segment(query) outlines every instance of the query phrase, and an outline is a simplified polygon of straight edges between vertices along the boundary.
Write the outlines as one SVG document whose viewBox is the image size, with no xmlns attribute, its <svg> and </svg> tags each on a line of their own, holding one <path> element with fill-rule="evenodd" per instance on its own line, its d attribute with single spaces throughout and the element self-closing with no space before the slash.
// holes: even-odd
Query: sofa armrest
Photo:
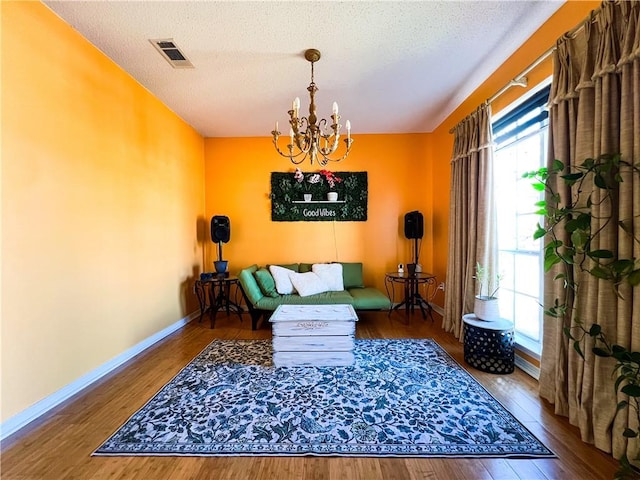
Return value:
<svg viewBox="0 0 640 480">
<path fill-rule="evenodd" d="M 241 286 L 247 301 L 254 305 L 264 296 L 253 274 L 258 269 L 258 265 L 253 265 L 242 270 L 241 271 L 238 276 L 238 280 Z"/>
</svg>

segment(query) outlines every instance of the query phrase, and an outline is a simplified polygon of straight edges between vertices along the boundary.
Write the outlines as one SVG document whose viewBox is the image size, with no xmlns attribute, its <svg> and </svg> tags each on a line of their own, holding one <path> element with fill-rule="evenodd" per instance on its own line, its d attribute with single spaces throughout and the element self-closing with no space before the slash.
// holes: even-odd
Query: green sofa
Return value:
<svg viewBox="0 0 640 480">
<path fill-rule="evenodd" d="M 379 290 L 373 287 L 365 287 L 363 281 L 363 268 L 362 263 L 351 263 L 339 262 L 342 266 L 342 273 L 344 290 L 338 291 L 328 291 L 307 296 L 301 296 L 297 293 L 289 294 L 278 294 L 269 284 L 268 268 L 253 265 L 242 270 L 238 275 L 239 285 L 252 320 L 252 330 L 256 329 L 261 318 L 266 320 L 279 305 L 286 304 L 310 304 L 314 305 L 329 304 L 348 304 L 353 306 L 356 311 L 379 310 L 388 309 L 392 306 L 389 298 Z M 304 263 L 278 265 L 299 273 L 312 271 L 312 264 Z"/>
</svg>

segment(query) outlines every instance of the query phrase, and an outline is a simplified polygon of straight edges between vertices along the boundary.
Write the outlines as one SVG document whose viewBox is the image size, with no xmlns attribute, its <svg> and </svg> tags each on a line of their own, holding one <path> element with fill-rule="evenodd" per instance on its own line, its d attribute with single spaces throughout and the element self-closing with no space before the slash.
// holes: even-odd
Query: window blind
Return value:
<svg viewBox="0 0 640 480">
<path fill-rule="evenodd" d="M 509 144 L 527 134 L 530 129 L 538 130 L 548 124 L 548 112 L 547 107 L 551 84 L 536 93 L 498 120 L 494 122 L 492 126 L 495 145 L 499 148 Z"/>
</svg>

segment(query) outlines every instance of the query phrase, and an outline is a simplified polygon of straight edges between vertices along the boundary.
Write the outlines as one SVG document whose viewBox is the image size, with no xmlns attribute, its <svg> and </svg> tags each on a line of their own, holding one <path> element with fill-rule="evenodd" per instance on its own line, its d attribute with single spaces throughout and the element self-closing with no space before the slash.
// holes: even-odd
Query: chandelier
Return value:
<svg viewBox="0 0 640 480">
<path fill-rule="evenodd" d="M 314 82 L 314 63 L 320 59 L 321 53 L 316 49 L 307 49 L 305 53 L 305 59 L 311 63 L 311 82 L 307 89 L 310 95 L 309 117 L 299 117 L 300 100 L 297 96 L 293 101 L 292 110 L 287 111 L 290 117 L 289 143 L 286 147 L 286 151 L 281 150 L 277 143 L 281 133 L 278 130 L 278 122 L 275 123 L 275 128 L 272 132 L 274 146 L 280 155 L 289 158 L 293 164 L 299 165 L 309 156 L 311 166 L 315 163 L 321 166 L 326 166 L 329 161 L 340 161 L 346 158 L 349 153 L 353 141 L 350 136 L 350 123 L 347 119 L 345 126 L 348 134 L 344 141 L 347 149 L 341 157 L 335 158 L 329 157 L 339 148 L 340 131 L 342 127 L 339 122 L 338 106 L 336 102 L 333 103 L 332 123 L 328 125 L 327 119 L 322 119 L 318 122 L 314 97 L 318 89 Z"/>
</svg>

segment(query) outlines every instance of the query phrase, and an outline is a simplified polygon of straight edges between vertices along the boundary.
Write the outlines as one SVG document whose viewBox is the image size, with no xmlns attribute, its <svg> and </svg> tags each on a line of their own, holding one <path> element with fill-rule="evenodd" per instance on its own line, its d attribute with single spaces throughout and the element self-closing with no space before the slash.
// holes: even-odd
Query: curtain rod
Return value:
<svg viewBox="0 0 640 480">
<path fill-rule="evenodd" d="M 491 103 L 513 86 L 517 86 L 528 87 L 526 75 L 532 71 L 552 54 L 557 46 L 553 46 L 542 54 L 532 63 L 506 85 L 492 96 L 485 101 L 490 104 Z M 591 12 L 589 16 L 575 27 L 567 32 L 562 36 L 573 38 L 584 28 L 585 23 L 589 21 L 596 22 L 595 13 L 601 9 L 599 8 Z"/>
<path fill-rule="evenodd" d="M 503 94 L 509 89 L 514 86 L 528 87 L 528 80 L 526 75 L 532 71 L 540 64 L 548 58 L 554 51 L 556 47 L 552 47 L 545 52 L 541 55 L 531 64 L 527 67 L 518 75 L 503 87 L 497 92 L 486 100 L 487 103 L 491 103 Z"/>
<path fill-rule="evenodd" d="M 556 47 L 554 46 L 546 51 L 520 73 L 494 94 L 485 101 L 486 104 L 490 104 L 513 86 L 528 87 L 528 80 L 526 76 L 529 73 L 550 56 L 554 51 Z M 450 135 L 455 132 L 455 126 L 449 130 Z"/>
<path fill-rule="evenodd" d="M 487 103 L 491 103 L 511 87 L 514 86 L 518 86 L 527 87 L 527 79 L 525 76 L 551 55 L 557 47 L 557 41 L 556 44 L 545 52 L 506 85 L 487 100 Z M 602 8 L 598 7 L 597 9 L 591 11 L 589 15 L 584 20 L 564 34 L 561 38 L 574 38 L 584 27 L 587 22 L 596 23 L 597 21 L 597 16 Z"/>
<path fill-rule="evenodd" d="M 528 81 L 526 75 L 535 69 L 540 64 L 548 58 L 555 51 L 556 47 L 555 45 L 542 54 L 532 63 L 527 67 L 518 75 L 511 80 L 503 87 L 493 95 L 486 100 L 487 105 L 491 103 L 512 87 L 515 86 L 528 87 Z M 597 22 L 597 14 L 601 9 L 599 7 L 590 13 L 588 17 L 573 28 L 565 33 L 561 38 L 566 37 L 573 37 L 579 33 L 583 29 L 586 22 L 590 21 L 594 23 Z M 455 132 L 455 127 L 449 130 L 450 135 Z"/>
<path fill-rule="evenodd" d="M 490 104 L 512 87 L 515 86 L 528 87 L 528 80 L 526 76 L 529 73 L 550 56 L 554 51 L 556 47 L 554 46 L 546 51 L 520 73 L 494 94 L 485 101 L 485 103 Z M 450 135 L 455 132 L 455 126 L 449 130 Z"/>
</svg>

